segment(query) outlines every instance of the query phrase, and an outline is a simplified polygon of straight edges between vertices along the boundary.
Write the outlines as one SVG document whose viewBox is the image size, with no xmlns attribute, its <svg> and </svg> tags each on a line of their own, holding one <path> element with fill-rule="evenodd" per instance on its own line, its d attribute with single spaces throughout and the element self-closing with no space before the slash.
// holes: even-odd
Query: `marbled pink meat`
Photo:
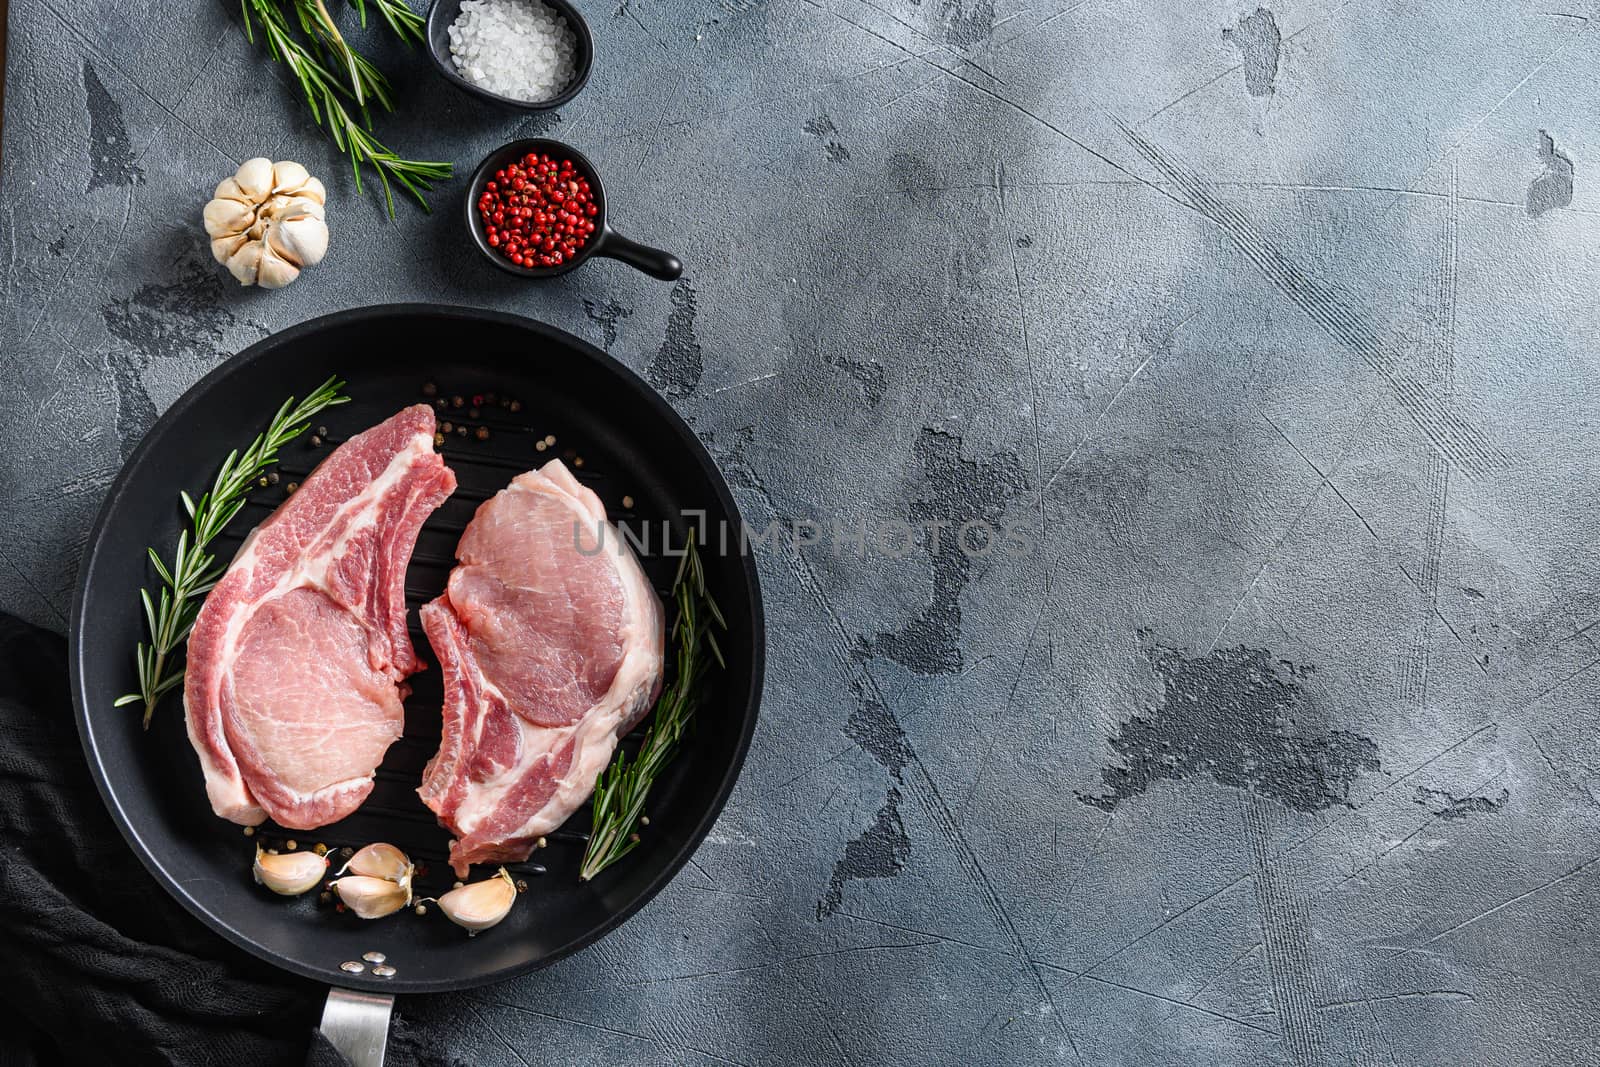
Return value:
<svg viewBox="0 0 1600 1067">
<path fill-rule="evenodd" d="M 248 826 L 270 817 L 282 827 L 301 830 L 324 826 L 353 812 L 372 790 L 374 772 L 390 744 L 402 734 L 405 678 L 423 668 L 407 633 L 404 576 L 421 525 L 455 488 L 455 477 L 434 450 L 435 417 L 429 406 L 417 404 L 338 447 L 274 513 L 251 533 L 204 604 L 189 639 L 184 699 L 189 737 L 200 758 L 209 798 L 218 816 Z"/>
<path fill-rule="evenodd" d="M 647 713 L 660 689 L 663 663 L 663 615 L 660 601 L 597 497 L 558 460 L 524 474 L 480 507 L 462 536 L 447 591 L 421 610 L 423 626 L 444 670 L 444 729 L 440 750 L 426 769 L 420 796 L 457 838 L 451 847 L 451 866 L 464 878 L 470 864 L 526 859 L 538 838 L 560 826 L 589 796 L 622 735 Z"/>
</svg>

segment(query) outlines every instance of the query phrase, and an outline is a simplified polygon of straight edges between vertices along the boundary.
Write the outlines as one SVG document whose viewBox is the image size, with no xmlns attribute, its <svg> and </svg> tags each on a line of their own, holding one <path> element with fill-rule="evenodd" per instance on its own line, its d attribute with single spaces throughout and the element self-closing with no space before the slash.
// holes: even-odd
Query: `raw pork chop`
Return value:
<svg viewBox="0 0 1600 1067">
<path fill-rule="evenodd" d="M 663 607 L 619 532 L 607 522 L 602 503 L 555 459 L 539 470 L 525 473 L 480 507 L 462 536 L 446 592 L 420 610 L 425 631 L 442 665 L 445 694 L 441 748 L 426 769 L 419 795 L 457 837 L 451 847 L 451 865 L 462 878 L 470 864 L 526 859 L 538 838 L 559 826 L 589 797 L 618 740 L 648 712 L 662 684 Z"/>
<path fill-rule="evenodd" d="M 434 450 L 435 417 L 430 407 L 419 404 L 354 437 L 334 451 L 269 518 L 253 531 L 203 605 L 189 640 L 184 699 L 189 737 L 201 760 L 209 799 L 218 816 L 249 826 L 270 817 L 285 828 L 312 830 L 355 811 L 373 788 L 373 772 L 402 731 L 405 678 L 423 668 L 407 634 L 404 576 L 421 525 L 455 488 L 455 477 Z"/>
</svg>

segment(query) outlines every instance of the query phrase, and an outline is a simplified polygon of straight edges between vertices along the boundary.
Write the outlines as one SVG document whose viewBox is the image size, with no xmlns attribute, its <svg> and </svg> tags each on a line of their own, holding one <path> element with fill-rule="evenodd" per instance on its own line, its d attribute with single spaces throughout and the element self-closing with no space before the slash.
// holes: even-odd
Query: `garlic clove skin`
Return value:
<svg viewBox="0 0 1600 1067">
<path fill-rule="evenodd" d="M 280 161 L 272 164 L 273 176 L 272 192 L 281 194 L 297 192 L 310 178 L 309 173 L 303 165 L 293 161 Z"/>
<path fill-rule="evenodd" d="M 271 218 L 283 220 L 300 219 L 313 219 L 322 222 L 325 218 L 325 210 L 320 201 L 298 195 L 291 197 L 275 197 L 270 205 L 269 214 Z"/>
<path fill-rule="evenodd" d="M 518 895 L 516 885 L 503 866 L 494 877 L 455 889 L 438 898 L 437 905 L 452 922 L 473 934 L 496 925 L 507 916 Z"/>
<path fill-rule="evenodd" d="M 277 854 L 268 854 L 258 846 L 253 869 L 255 881 L 278 895 L 295 896 L 305 893 L 317 885 L 326 872 L 328 864 L 326 858 L 309 851 Z"/>
<path fill-rule="evenodd" d="M 412 895 L 409 887 L 382 878 L 360 875 L 353 875 L 340 878 L 331 884 L 344 905 L 362 919 L 375 919 L 393 914 L 411 903 Z"/>
<path fill-rule="evenodd" d="M 234 200 L 241 203 L 250 204 L 253 199 L 240 187 L 234 177 L 228 177 L 218 184 L 213 194 L 214 198 Z"/>
<path fill-rule="evenodd" d="M 218 263 L 226 265 L 229 260 L 249 239 L 248 233 L 238 233 L 216 238 L 211 241 L 211 252 Z"/>
<path fill-rule="evenodd" d="M 252 207 L 242 202 L 228 198 L 215 198 L 207 203 L 203 211 L 203 219 L 207 234 L 213 238 L 238 233 L 247 229 L 254 223 L 256 212 Z"/>
<path fill-rule="evenodd" d="M 260 244 L 261 254 L 257 272 L 257 284 L 264 289 L 279 289 L 293 282 L 300 275 L 300 269 L 294 262 L 278 254 L 269 242 Z"/>
<path fill-rule="evenodd" d="M 297 196 L 304 197 L 315 201 L 320 204 L 326 204 L 326 190 L 322 183 L 314 177 L 309 177 L 296 192 Z"/>
<path fill-rule="evenodd" d="M 268 246 L 278 255 L 298 266 L 314 266 L 322 260 L 326 252 L 328 240 L 328 230 L 320 220 L 312 218 L 276 220 L 269 226 L 266 236 Z"/>
<path fill-rule="evenodd" d="M 234 177 L 235 182 L 251 201 L 259 202 L 271 194 L 274 184 L 273 163 L 265 157 L 257 157 L 246 161 L 239 167 Z"/>
<path fill-rule="evenodd" d="M 259 272 L 259 267 L 265 247 L 260 241 L 248 240 L 227 260 L 225 265 L 242 286 L 248 286 L 256 284 Z"/>
<path fill-rule="evenodd" d="M 374 843 L 364 847 L 355 853 L 340 872 L 341 876 L 348 871 L 357 875 L 383 879 L 402 885 L 409 885 L 414 868 L 408 857 L 395 846 L 385 843 Z"/>
</svg>

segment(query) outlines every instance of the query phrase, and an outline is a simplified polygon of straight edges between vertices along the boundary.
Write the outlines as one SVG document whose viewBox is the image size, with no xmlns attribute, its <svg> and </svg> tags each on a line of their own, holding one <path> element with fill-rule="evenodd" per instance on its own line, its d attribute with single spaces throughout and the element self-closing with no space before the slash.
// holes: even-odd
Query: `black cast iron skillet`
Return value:
<svg viewBox="0 0 1600 1067">
<path fill-rule="evenodd" d="M 429 869 L 417 879 L 421 896 L 444 892 L 454 879 L 444 862 L 448 837 L 414 793 L 423 765 L 437 747 L 441 696 L 436 666 L 414 677 L 404 736 L 387 754 L 372 795 L 356 814 L 324 829 L 290 834 L 265 824 L 253 838 L 211 813 L 176 693 L 157 710 L 150 732 L 141 731 L 137 709 L 111 707 L 115 697 L 134 688 L 132 650 L 144 635 L 138 589 L 155 581 L 143 549 L 150 544 L 169 555 L 180 530 L 179 490 L 207 486 L 228 449 L 245 445 L 288 394 L 303 395 L 332 373 L 347 379 L 352 402 L 317 417 L 330 439 L 317 449 L 304 437 L 283 451 L 279 485 L 263 488 L 215 546 L 220 559 L 229 559 L 241 540 L 337 442 L 422 399 L 427 381 L 464 404 L 440 412 L 440 420 L 488 427 L 488 440 L 451 434 L 441 450 L 461 486 L 424 527 L 406 581 L 411 609 L 442 590 L 460 532 L 478 505 L 520 472 L 560 455 L 602 499 L 613 519 L 653 539 L 641 558 L 657 590 L 669 589 L 677 561 L 663 554 L 660 525 L 667 523 L 679 548 L 693 509 L 706 509 L 715 547 L 717 522 L 740 523 L 736 505 L 703 445 L 671 408 L 632 372 L 593 346 L 548 326 L 508 314 L 428 305 L 392 305 L 346 311 L 310 321 L 257 343 L 206 376 L 174 404 L 140 443 L 111 489 L 88 541 L 70 624 L 72 687 L 86 755 L 105 802 L 133 849 L 164 888 L 211 928 L 257 956 L 297 974 L 344 988 L 383 994 L 453 990 L 495 982 L 553 962 L 610 932 L 660 890 L 687 860 L 724 806 L 752 737 L 763 678 L 764 627 L 756 570 L 749 555 L 704 553 L 708 582 L 729 624 L 722 644 L 727 660 L 683 750 L 649 800 L 650 825 L 634 853 L 588 884 L 575 877 L 590 814 L 581 810 L 530 862 L 511 867 L 529 886 L 505 922 L 470 940 L 433 908 L 425 917 L 406 912 L 368 923 L 320 903 L 316 892 L 295 899 L 277 898 L 251 882 L 251 863 L 256 842 L 357 847 L 375 841 L 393 842 Z M 379 951 L 397 971 L 390 979 L 340 968 Z M 412 636 L 424 660 L 434 659 L 412 611 Z M 558 443 L 542 453 L 534 443 L 551 433 Z M 477 419 L 469 416 L 475 395 L 484 397 Z"/>
</svg>

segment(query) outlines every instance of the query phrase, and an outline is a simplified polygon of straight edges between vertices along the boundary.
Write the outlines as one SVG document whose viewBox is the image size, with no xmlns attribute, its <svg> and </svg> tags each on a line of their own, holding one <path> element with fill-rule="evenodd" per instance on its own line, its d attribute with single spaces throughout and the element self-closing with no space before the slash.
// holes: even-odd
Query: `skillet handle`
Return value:
<svg viewBox="0 0 1600 1067">
<path fill-rule="evenodd" d="M 594 249 L 594 254 L 618 260 L 660 280 L 673 281 L 681 276 L 683 269 L 681 261 L 671 253 L 630 240 L 607 225 Z"/>
<path fill-rule="evenodd" d="M 383 1067 L 391 1013 L 394 1003 L 393 995 L 375 994 L 331 987 L 328 993 L 320 1028 L 327 1040 L 347 1058 L 354 1067 Z"/>
</svg>

